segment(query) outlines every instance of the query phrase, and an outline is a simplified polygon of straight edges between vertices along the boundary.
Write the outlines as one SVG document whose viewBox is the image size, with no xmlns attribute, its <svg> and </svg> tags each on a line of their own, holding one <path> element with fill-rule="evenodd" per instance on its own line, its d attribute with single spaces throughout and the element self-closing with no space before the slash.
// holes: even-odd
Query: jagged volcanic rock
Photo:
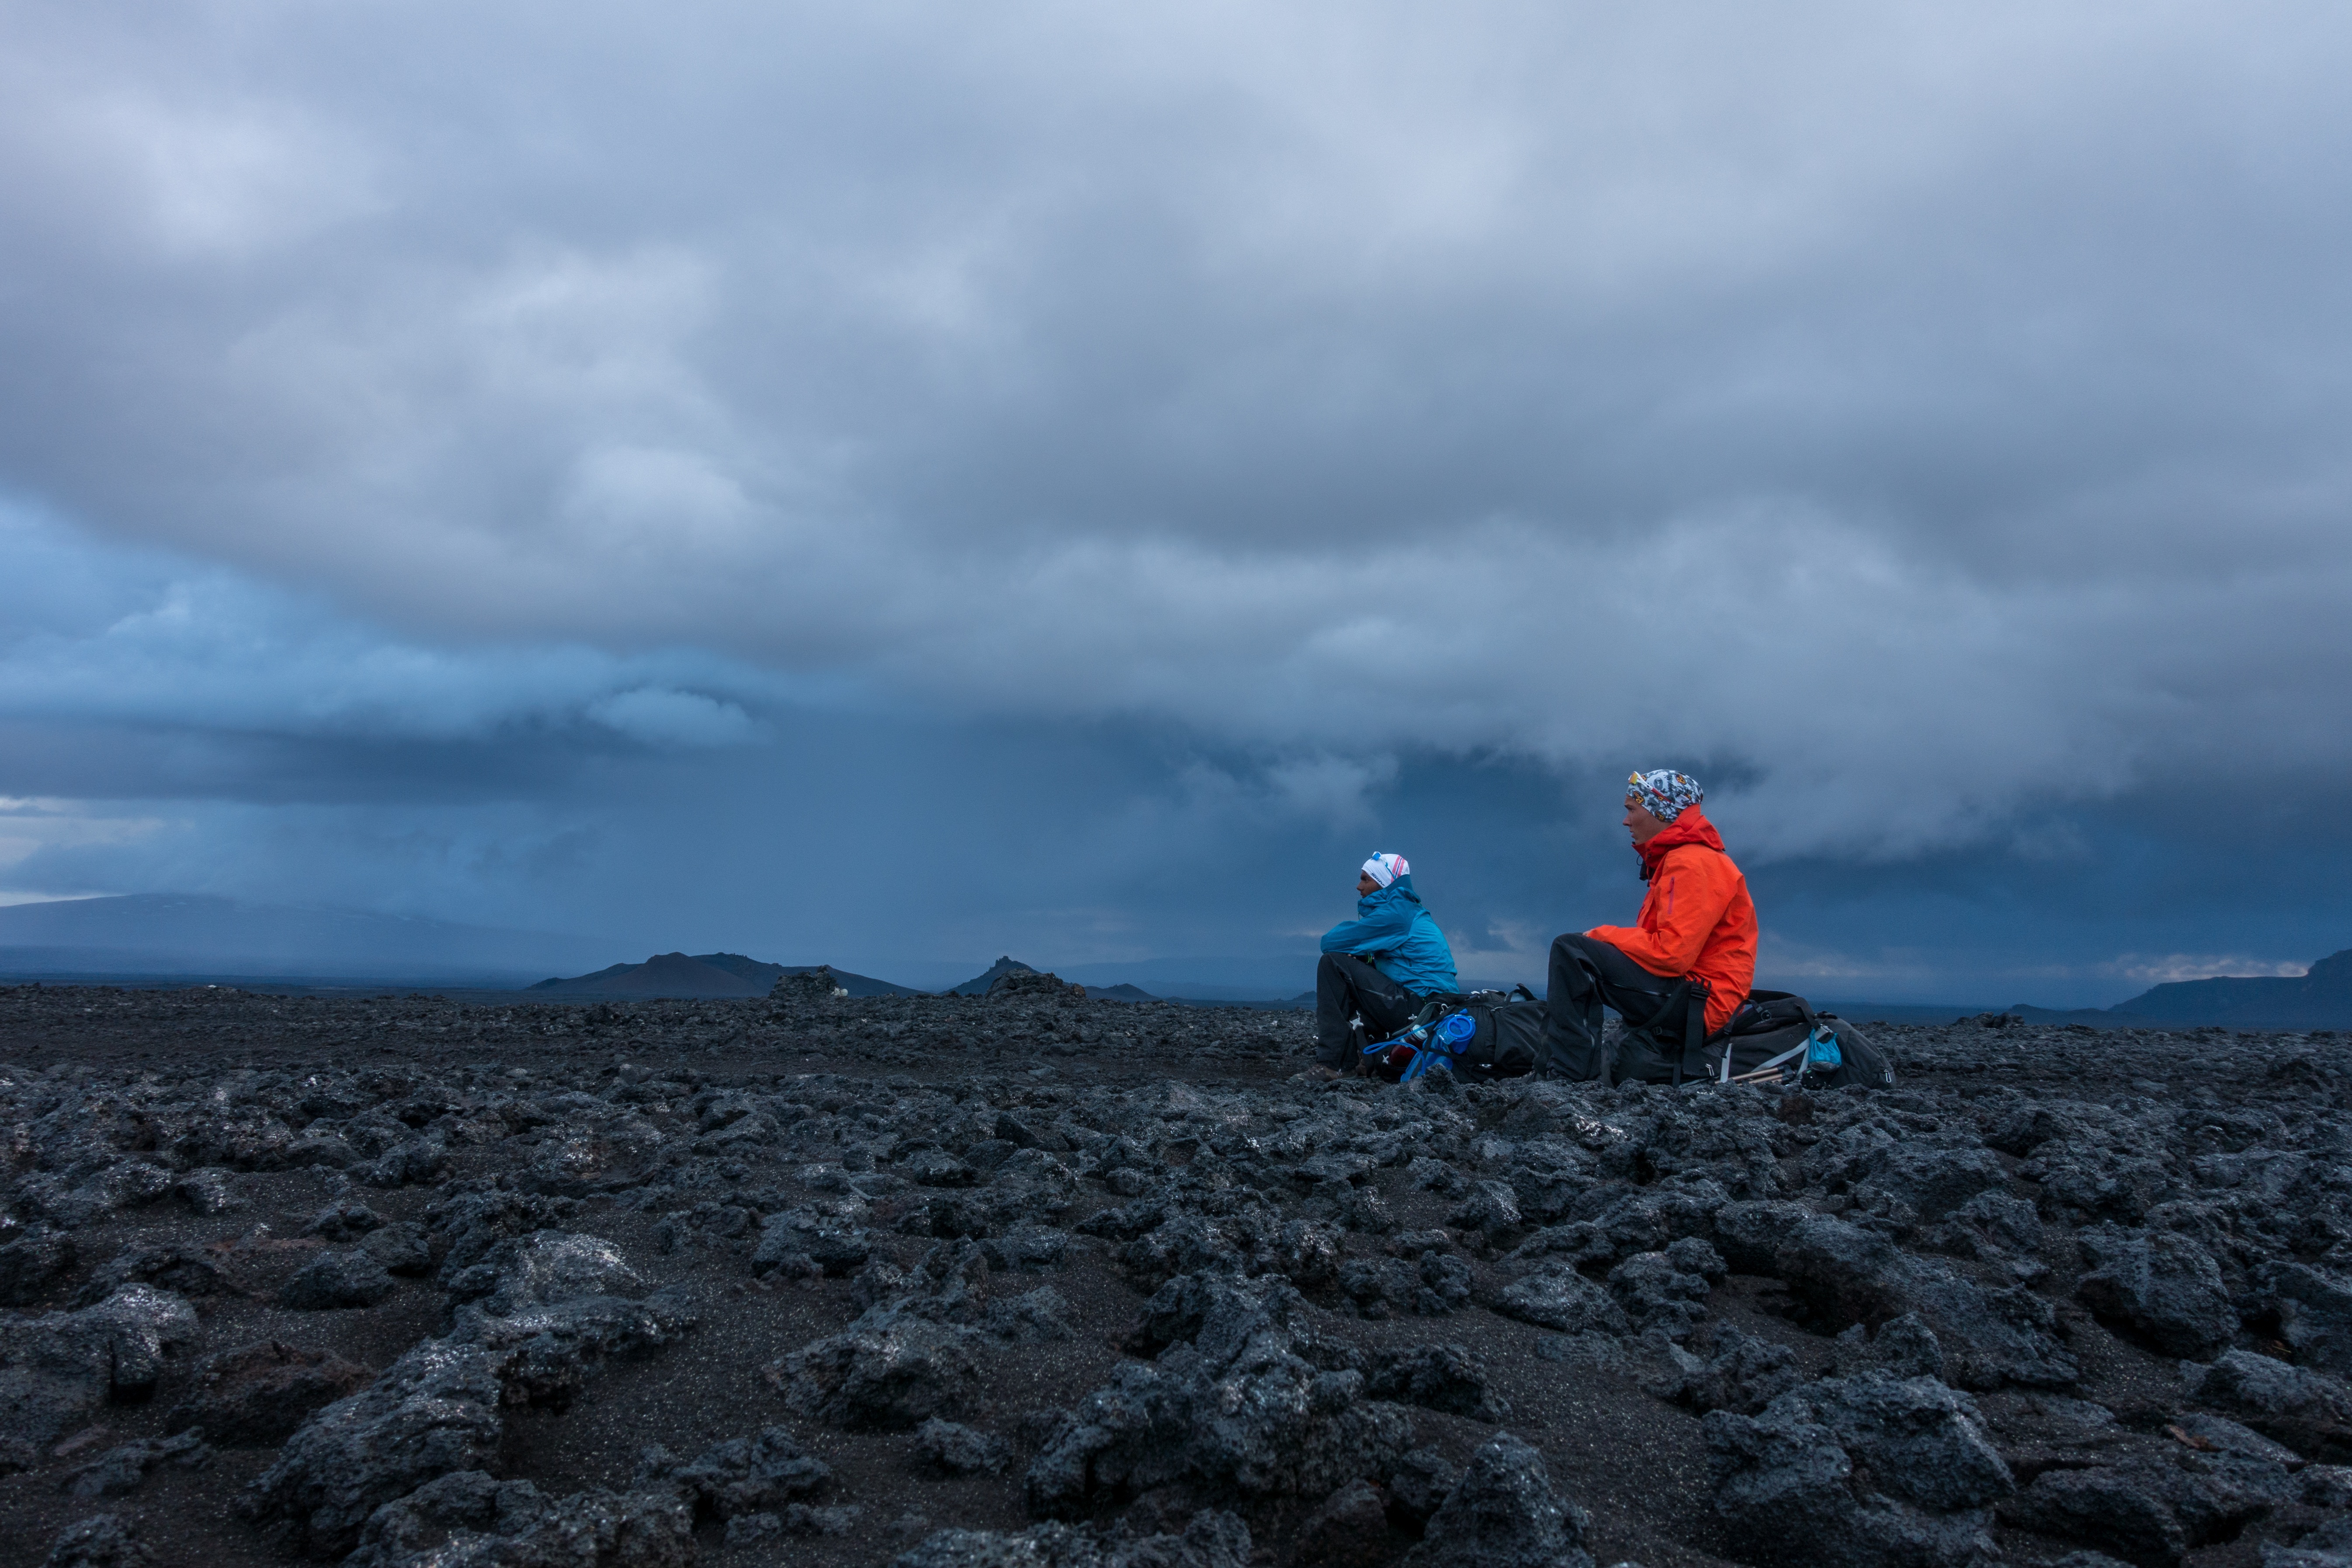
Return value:
<svg viewBox="0 0 2352 1568">
<path fill-rule="evenodd" d="M 2326 1560 L 2352 1532 L 2352 1100 L 2336 1037 L 2079 1032 L 2022 1019 L 1880 1031 L 1901 1080 L 1892 1092 L 1297 1081 L 1309 1050 L 1304 1014 L 1091 999 L 1048 977 L 1002 965 L 982 995 L 848 995 L 824 973 L 782 976 L 772 994 L 673 1003 L 0 989 L 0 1116 L 11 1158 L 0 1254 L 0 1519 L 24 1561 L 258 1568 L 299 1555 L 374 1568 L 452 1564 L 904 1564 L 906 1568 L 1327 1568 L 1633 1561 L 1875 1564 Z"/>
</svg>

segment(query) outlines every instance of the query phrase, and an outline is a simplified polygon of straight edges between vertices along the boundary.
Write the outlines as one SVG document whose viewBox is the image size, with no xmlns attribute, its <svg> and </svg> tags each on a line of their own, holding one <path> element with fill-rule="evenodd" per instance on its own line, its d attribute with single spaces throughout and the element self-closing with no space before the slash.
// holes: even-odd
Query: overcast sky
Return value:
<svg viewBox="0 0 2352 1568">
<path fill-rule="evenodd" d="M 2344 694 L 2352 640 L 2352 12 L 2315 5 L 1034 5 L 0 4 L 0 895 L 202 890 L 611 936 L 619 958 L 679 946 L 876 970 L 1307 952 L 1372 849 L 1403 851 L 1474 975 L 1536 979 L 1551 933 L 1630 917 L 1640 894 L 1615 805 L 1629 768 L 1692 770 L 1763 907 L 1766 980 L 1826 996 L 2111 1003 L 2161 977 L 2289 971 L 2352 942 L 2352 731 Z"/>
</svg>

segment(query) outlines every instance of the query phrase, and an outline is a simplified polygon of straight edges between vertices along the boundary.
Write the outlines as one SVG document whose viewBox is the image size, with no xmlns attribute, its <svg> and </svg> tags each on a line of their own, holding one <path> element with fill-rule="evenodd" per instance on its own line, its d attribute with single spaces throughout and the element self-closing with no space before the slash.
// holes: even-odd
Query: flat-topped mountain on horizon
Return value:
<svg viewBox="0 0 2352 1568">
<path fill-rule="evenodd" d="M 2162 984 L 2106 1011 L 2161 1021 L 2271 1028 L 2352 1028 L 2352 950 L 2344 950 L 2316 961 L 2303 977 L 2222 977 Z"/>
<path fill-rule="evenodd" d="M 620 963 L 586 975 L 544 980 L 528 988 L 530 993 L 564 996 L 595 996 L 639 999 L 712 999 L 767 996 L 779 978 L 828 967 L 824 965 L 782 965 L 724 952 L 691 956 L 677 952 L 654 955 L 641 963 Z M 853 996 L 923 994 L 917 989 L 835 969 L 831 969 L 836 984 Z"/>
</svg>

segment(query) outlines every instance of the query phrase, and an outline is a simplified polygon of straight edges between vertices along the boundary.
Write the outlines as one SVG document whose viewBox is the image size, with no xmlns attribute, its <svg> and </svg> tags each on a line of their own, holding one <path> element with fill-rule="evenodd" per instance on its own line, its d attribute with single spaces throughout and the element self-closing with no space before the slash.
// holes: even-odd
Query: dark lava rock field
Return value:
<svg viewBox="0 0 2352 1568">
<path fill-rule="evenodd" d="M 2048 1033 L 2010 1024 L 1876 1029 L 1902 1079 L 1892 1091 L 1303 1083 L 1305 1015 L 1095 1001 L 1045 985 L 1008 998 L 837 998 L 591 1005 L 38 987 L 0 989 L 0 1115 L 12 1172 L 0 1247 L 0 1562 L 73 1568 L 340 1562 L 363 1568 L 601 1568 L 782 1563 L 939 1568 L 1518 1568 L 1592 1563 L 2227 1565 L 2352 1563 L 2352 1092 L 2345 1041 L 2325 1035 Z"/>
</svg>

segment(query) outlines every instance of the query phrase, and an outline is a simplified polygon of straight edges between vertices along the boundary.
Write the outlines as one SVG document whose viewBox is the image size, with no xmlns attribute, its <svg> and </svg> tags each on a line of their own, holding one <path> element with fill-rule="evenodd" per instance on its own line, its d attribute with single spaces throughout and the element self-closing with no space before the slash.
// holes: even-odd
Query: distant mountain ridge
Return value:
<svg viewBox="0 0 2352 1568">
<path fill-rule="evenodd" d="M 2107 1011 L 2168 1023 L 2208 1024 L 2262 1028 L 2352 1028 L 2352 950 L 2344 950 L 2315 962 L 2305 975 L 2294 977 L 2220 977 L 2160 984 Z"/>
<path fill-rule="evenodd" d="M 229 978 L 241 984 L 280 982 L 346 984 L 382 982 L 522 990 L 546 997 L 719 999 L 765 997 L 779 978 L 822 966 L 781 964 L 731 952 L 656 953 L 645 961 L 587 968 L 619 944 L 605 939 L 477 926 L 427 917 L 264 904 L 215 895 L 157 893 L 65 900 L 0 907 L 0 974 L 54 980 L 176 984 Z M 923 995 L 923 989 L 835 968 L 835 982 L 854 996 Z M 1001 974 L 1038 973 L 1007 954 L 980 975 L 951 988 L 951 994 L 982 994 Z M 1129 984 L 1097 982 L 1089 994 L 1122 1001 L 1158 1000 L 1160 994 Z"/>
<path fill-rule="evenodd" d="M 767 988 L 739 973 L 681 952 L 653 955 L 641 963 L 619 963 L 587 975 L 543 980 L 526 989 L 534 994 L 642 999 L 664 998 L 681 999 L 749 998 L 765 994 Z"/>
<path fill-rule="evenodd" d="M 675 952 L 654 955 L 642 963 L 612 965 L 590 974 L 544 980 L 528 988 L 532 993 L 562 996 L 592 996 L 644 999 L 712 999 L 766 996 L 781 976 L 809 973 L 822 965 L 786 966 L 723 952 L 694 956 Z M 835 983 L 854 996 L 924 994 L 914 988 L 834 969 Z"/>
<path fill-rule="evenodd" d="M 212 895 L 159 893 L 39 902 L 0 908 L 0 972 L 107 973 L 234 973 L 242 974 L 515 978 L 592 962 L 614 945 L 596 938 L 480 927 L 430 918 L 256 903 Z"/>
</svg>

